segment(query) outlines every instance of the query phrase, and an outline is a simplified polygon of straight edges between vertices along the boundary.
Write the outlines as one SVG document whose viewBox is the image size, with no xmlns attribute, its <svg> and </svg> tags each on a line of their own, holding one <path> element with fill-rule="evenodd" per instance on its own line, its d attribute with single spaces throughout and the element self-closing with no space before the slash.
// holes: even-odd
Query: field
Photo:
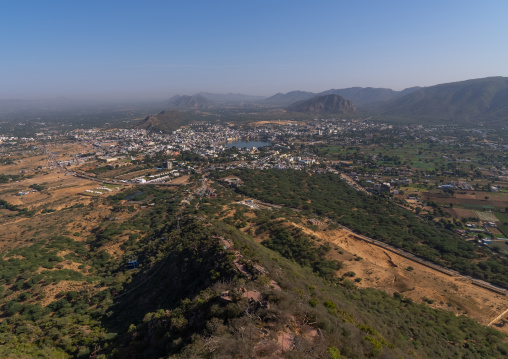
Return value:
<svg viewBox="0 0 508 359">
<path fill-rule="evenodd" d="M 70 175 L 65 171 L 53 166 L 52 159 L 48 154 L 41 154 L 41 151 L 25 151 L 14 164 L 1 167 L 2 173 L 13 175 L 22 174 L 26 175 L 22 179 L 0 184 L 0 198 L 10 204 L 31 211 L 32 215 L 21 215 L 15 210 L 2 209 L 0 213 L 0 224 L 2 228 L 0 235 L 0 247 L 3 252 L 9 249 L 34 243 L 34 239 L 41 240 L 49 239 L 59 235 L 66 235 L 76 240 L 83 240 L 88 235 L 90 230 L 95 227 L 112 211 L 108 208 L 97 205 L 92 214 L 90 209 L 94 204 L 95 199 L 88 196 L 83 196 L 86 190 L 95 190 L 103 184 Z M 87 151 L 88 146 L 63 144 L 60 146 L 52 145 L 46 152 L 50 151 L 59 161 L 72 158 L 69 154 Z M 104 190 L 103 197 L 116 193 L 121 187 L 116 186 L 107 186 L 111 191 Z"/>
<path fill-rule="evenodd" d="M 506 240 L 495 240 L 488 246 L 495 249 L 502 253 L 507 254 L 508 254 L 508 245 Z"/>
<path fill-rule="evenodd" d="M 494 222 L 498 221 L 498 220 L 494 213 L 488 212 L 475 211 L 476 214 L 481 221 L 490 221 Z"/>
<path fill-rule="evenodd" d="M 475 218 L 477 217 L 476 212 L 468 209 L 452 208 L 446 208 L 446 212 L 447 212 L 452 216 L 456 218 Z"/>
<path fill-rule="evenodd" d="M 498 230 L 502 233 L 505 238 L 508 238 L 508 226 L 506 225 L 498 225 Z"/>
<path fill-rule="evenodd" d="M 506 213 L 497 213 L 495 214 L 499 222 L 503 223 L 508 222 L 508 214 Z"/>
<path fill-rule="evenodd" d="M 467 193 L 458 193 L 453 195 L 437 190 L 432 191 L 419 192 L 423 200 L 431 200 L 445 206 L 452 204 L 455 208 L 479 211 L 494 210 L 500 210 L 504 211 L 507 206 L 508 208 L 508 196 L 503 193 L 496 193 L 494 194 L 490 192 L 480 191 L 463 191 Z"/>
</svg>

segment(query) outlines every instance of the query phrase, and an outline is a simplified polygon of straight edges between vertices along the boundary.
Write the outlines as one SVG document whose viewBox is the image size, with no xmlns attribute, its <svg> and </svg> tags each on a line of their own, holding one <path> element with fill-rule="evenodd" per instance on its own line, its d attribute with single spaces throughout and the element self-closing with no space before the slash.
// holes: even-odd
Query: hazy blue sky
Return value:
<svg viewBox="0 0 508 359">
<path fill-rule="evenodd" d="M 508 76 L 508 0 L 471 1 L 467 0 L 447 1 L 376 0 L 340 1 L 278 0 L 134 1 L 92 0 L 0 1 L 0 98 L 25 98 L 63 96 L 135 96 L 160 98 L 203 91 L 222 93 L 229 92 L 264 95 L 295 90 L 319 91 L 356 86 L 387 87 L 397 89 L 418 85 L 422 86 L 488 76 Z"/>
</svg>

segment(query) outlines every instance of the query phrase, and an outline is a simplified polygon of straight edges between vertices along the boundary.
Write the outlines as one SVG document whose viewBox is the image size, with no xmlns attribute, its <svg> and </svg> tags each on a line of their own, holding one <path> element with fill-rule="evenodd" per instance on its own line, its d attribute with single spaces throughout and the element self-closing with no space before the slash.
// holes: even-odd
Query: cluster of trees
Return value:
<svg viewBox="0 0 508 359">
<path fill-rule="evenodd" d="M 11 211 L 16 211 L 18 216 L 26 216 L 30 217 L 34 215 L 36 213 L 35 212 L 19 206 L 11 204 L 8 202 L 2 199 L 0 199 L 0 209 L 3 208 L 7 209 Z"/>
<path fill-rule="evenodd" d="M 0 165 L 10 165 L 15 163 L 13 159 L 8 157 L 3 157 L 1 158 L 0 159 Z"/>
<path fill-rule="evenodd" d="M 46 187 L 45 188 L 44 184 L 33 184 L 28 187 L 38 191 L 43 191 Z"/>
<path fill-rule="evenodd" d="M 0 305 L 2 309 L 2 321 L 0 325 L 0 357 L 15 357 L 69 358 L 71 353 L 78 357 L 86 357 L 90 352 L 89 347 L 107 337 L 100 323 L 100 317 L 105 314 L 108 303 L 109 292 L 100 292 L 95 295 L 86 289 L 88 284 L 94 283 L 101 284 L 103 278 L 96 276 L 83 274 L 82 268 L 97 254 L 88 252 L 85 243 L 76 241 L 64 236 L 54 238 L 49 242 L 39 242 L 33 245 L 12 250 L 0 256 Z M 63 291 L 57 294 L 55 299 L 45 306 L 40 304 L 47 298 L 46 286 L 63 281 L 82 282 L 84 290 L 76 291 Z M 80 263 L 80 271 L 63 268 L 62 264 L 67 260 Z M 57 254 L 63 252 L 70 252 L 63 257 Z M 88 331 L 82 331 L 85 326 Z"/>
<path fill-rule="evenodd" d="M 8 175 L 4 174 L 0 174 L 0 183 L 7 183 L 10 181 L 18 181 L 23 179 L 26 178 L 28 178 L 23 175 L 18 175 L 10 174 Z"/>
<path fill-rule="evenodd" d="M 286 258 L 293 260 L 305 267 L 310 267 L 318 274 L 328 279 L 332 279 L 336 277 L 336 271 L 342 267 L 342 262 L 335 260 L 329 260 L 324 257 L 331 250 L 331 246 L 327 243 L 317 246 L 314 240 L 310 239 L 300 228 L 284 225 L 284 220 L 272 220 L 262 224 L 259 228 L 258 232 L 268 232 L 269 237 L 262 242 L 263 245 L 279 253 Z"/>
</svg>

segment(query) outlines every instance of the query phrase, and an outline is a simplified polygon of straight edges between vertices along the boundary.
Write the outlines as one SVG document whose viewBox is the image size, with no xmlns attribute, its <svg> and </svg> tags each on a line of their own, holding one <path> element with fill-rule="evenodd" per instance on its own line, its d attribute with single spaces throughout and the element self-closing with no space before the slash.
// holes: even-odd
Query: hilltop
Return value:
<svg viewBox="0 0 508 359">
<path fill-rule="evenodd" d="M 144 129 L 157 132 L 160 131 L 168 133 L 177 129 L 182 126 L 187 124 L 191 122 L 191 114 L 186 112 L 180 111 L 163 111 L 158 114 L 154 116 L 152 115 L 147 116 L 141 123 L 137 125 L 137 128 Z"/>
<path fill-rule="evenodd" d="M 308 112 L 318 114 L 328 113 L 329 114 L 351 114 L 356 112 L 356 107 L 351 101 L 347 100 L 342 97 L 338 95 L 328 94 L 330 95 L 317 96 L 305 101 L 301 101 L 293 104 L 287 108 L 288 111 L 293 112 Z"/>
</svg>

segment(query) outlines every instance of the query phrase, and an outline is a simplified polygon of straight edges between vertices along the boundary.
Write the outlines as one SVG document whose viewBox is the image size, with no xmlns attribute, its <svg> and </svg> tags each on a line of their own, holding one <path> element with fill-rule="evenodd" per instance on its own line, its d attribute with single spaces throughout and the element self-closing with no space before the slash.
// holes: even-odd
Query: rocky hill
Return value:
<svg viewBox="0 0 508 359">
<path fill-rule="evenodd" d="M 330 95 L 317 96 L 305 101 L 301 101 L 294 104 L 288 107 L 287 110 L 291 112 L 305 112 L 319 114 L 323 113 L 334 114 L 351 114 L 356 112 L 356 107 L 351 101 L 347 100 L 342 97 L 338 95 L 328 94 Z"/>
<path fill-rule="evenodd" d="M 191 121 L 191 117 L 189 113 L 180 111 L 163 111 L 156 115 L 150 115 L 145 118 L 137 127 L 138 128 L 157 132 L 161 131 L 166 133 L 175 130 Z"/>
</svg>

